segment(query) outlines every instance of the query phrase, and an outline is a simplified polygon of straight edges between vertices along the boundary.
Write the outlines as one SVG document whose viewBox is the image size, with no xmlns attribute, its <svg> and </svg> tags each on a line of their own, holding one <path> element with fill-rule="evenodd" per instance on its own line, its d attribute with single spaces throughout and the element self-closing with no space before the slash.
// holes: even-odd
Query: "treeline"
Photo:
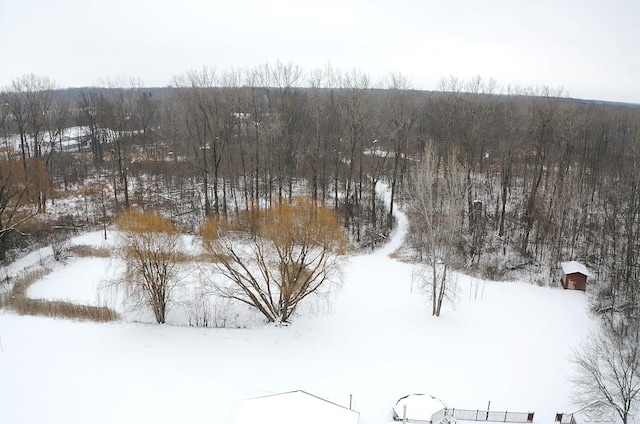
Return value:
<svg viewBox="0 0 640 424">
<path fill-rule="evenodd" d="M 639 108 L 635 106 L 571 100 L 551 89 L 498 89 L 494 81 L 475 78 L 467 81 L 444 79 L 439 92 L 416 92 L 402 75 L 392 75 L 375 86 L 366 74 L 356 70 L 346 72 L 329 68 L 306 73 L 295 65 L 280 63 L 238 71 L 216 72 L 205 68 L 178 76 L 167 89 L 148 89 L 138 82 L 111 81 L 103 87 L 59 91 L 48 78 L 31 75 L 18 78 L 1 92 L 0 128 L 3 145 L 0 172 L 0 255 L 10 246 L 8 240 L 25 230 L 29 218 L 68 193 L 80 190 L 92 207 L 81 218 L 100 223 L 133 206 L 159 208 L 188 229 L 195 230 L 205 216 L 226 215 L 291 199 L 302 192 L 338 211 L 354 244 L 371 247 L 384 239 L 392 225 L 391 213 L 407 187 L 409 169 L 420 163 L 425 146 L 432 146 L 443 159 L 454 155 L 466 182 L 463 217 L 455 247 L 460 266 L 478 269 L 495 276 L 515 268 L 540 269 L 539 277 L 553 281 L 558 260 L 582 260 L 609 285 L 608 308 L 622 308 L 636 296 L 616 296 L 623 291 L 637 292 L 640 194 Z M 391 190 L 391 205 L 386 207 L 374 192 L 379 181 L 387 182 Z M 413 231 L 412 244 L 420 255 L 419 231 Z"/>
</svg>

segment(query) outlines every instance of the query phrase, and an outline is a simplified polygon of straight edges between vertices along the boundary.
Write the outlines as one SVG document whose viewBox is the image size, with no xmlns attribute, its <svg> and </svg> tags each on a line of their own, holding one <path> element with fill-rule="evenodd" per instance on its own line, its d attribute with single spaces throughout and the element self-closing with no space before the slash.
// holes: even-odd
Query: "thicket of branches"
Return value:
<svg viewBox="0 0 640 424">
<path fill-rule="evenodd" d="M 635 422 L 639 410 L 640 398 L 640 328 L 637 322 L 623 321 L 616 323 L 603 319 L 602 325 L 570 358 L 575 368 L 575 373 L 572 377 L 572 382 L 574 386 L 574 402 L 583 407 L 592 407 L 596 405 L 605 405 L 615 411 L 623 424 Z"/>
</svg>

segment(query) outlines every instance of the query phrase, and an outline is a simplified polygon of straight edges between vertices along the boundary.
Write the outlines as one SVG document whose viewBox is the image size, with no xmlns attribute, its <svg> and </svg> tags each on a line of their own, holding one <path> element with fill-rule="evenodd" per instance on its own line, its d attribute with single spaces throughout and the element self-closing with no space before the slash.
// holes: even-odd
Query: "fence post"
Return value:
<svg viewBox="0 0 640 424">
<path fill-rule="evenodd" d="M 478 418 L 479 410 L 476 410 L 476 417 L 475 421 L 478 421 Z"/>
<path fill-rule="evenodd" d="M 509 412 L 505 411 L 504 422 L 506 422 L 507 417 L 507 413 Z"/>
</svg>

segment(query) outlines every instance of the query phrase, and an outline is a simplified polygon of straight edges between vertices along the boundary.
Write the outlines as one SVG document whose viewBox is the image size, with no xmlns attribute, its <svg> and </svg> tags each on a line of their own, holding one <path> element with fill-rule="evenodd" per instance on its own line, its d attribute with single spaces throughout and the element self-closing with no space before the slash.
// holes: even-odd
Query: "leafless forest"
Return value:
<svg viewBox="0 0 640 424">
<path fill-rule="evenodd" d="M 363 72 L 328 69 L 306 72 L 293 65 L 281 63 L 238 71 L 218 72 L 204 69 L 179 75 L 168 88 L 146 88 L 137 81 L 109 81 L 101 87 L 59 90 L 47 77 L 31 75 L 18 77 L 0 93 L 0 259 L 11 259 L 16 251 L 69 228 L 100 228 L 113 222 L 118 213 L 132 208 L 160 211 L 188 232 L 196 232 L 207 216 L 229 217 L 239 212 L 288 201 L 301 193 L 337 211 L 353 245 L 369 249 L 382 242 L 393 228 L 392 210 L 403 206 L 412 216 L 411 247 L 415 260 L 448 262 L 452 267 L 504 279 L 514 272 L 524 272 L 540 284 L 555 284 L 558 261 L 578 259 L 594 270 L 601 287 L 599 312 L 635 313 L 640 292 L 638 254 L 640 247 L 640 106 L 568 99 L 561 91 L 546 88 L 506 89 L 480 77 L 470 80 L 444 79 L 438 92 L 415 91 L 402 75 L 392 75 L 376 85 Z M 432 219 L 425 221 L 415 203 L 426 191 L 413 177 L 429 162 L 433 176 L 429 190 Z M 378 182 L 386 182 L 392 195 L 389 204 L 375 195 Z"/>
</svg>

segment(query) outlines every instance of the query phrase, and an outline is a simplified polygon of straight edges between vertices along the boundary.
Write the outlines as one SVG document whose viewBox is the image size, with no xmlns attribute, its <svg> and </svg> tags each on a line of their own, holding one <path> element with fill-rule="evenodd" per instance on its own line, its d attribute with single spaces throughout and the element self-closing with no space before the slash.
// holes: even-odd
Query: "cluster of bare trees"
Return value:
<svg viewBox="0 0 640 424">
<path fill-rule="evenodd" d="M 50 190 L 50 174 L 52 163 L 47 147 L 49 140 L 56 138 L 59 129 L 65 127 L 63 108 L 59 108 L 53 101 L 55 85 L 49 80 L 31 75 L 27 75 L 13 81 L 0 98 L 0 130 L 5 141 L 0 158 L 0 259 L 4 259 L 8 239 L 13 232 L 20 233 L 21 225 L 37 213 L 45 210 L 47 195 Z M 9 148 L 9 137 L 13 143 Z"/>
<path fill-rule="evenodd" d="M 390 90 L 374 90 L 367 75 L 357 71 L 341 72 L 328 67 L 306 76 L 296 65 L 279 63 L 240 71 L 220 72 L 206 68 L 177 76 L 168 89 L 145 89 L 138 82 L 112 81 L 105 87 L 58 91 L 44 88 L 46 84 L 53 85 L 47 78 L 31 75 L 23 78 L 37 82 L 28 86 L 18 84 L 21 79 L 1 93 L 3 106 L 2 135 L 6 160 L 21 161 L 34 177 L 32 199 L 37 211 L 44 212 L 47 200 L 55 201 L 55 191 L 78 189 L 78 184 L 101 193 L 101 204 L 107 204 L 107 214 L 113 216 L 120 210 L 147 203 L 158 204 L 186 220 L 250 209 L 252 204 L 263 206 L 272 204 L 274 199 L 291 198 L 302 190 L 339 210 L 344 217 L 345 226 L 357 243 L 373 245 L 378 242 L 391 224 L 390 215 L 374 195 L 377 181 L 390 175 L 395 198 L 407 168 L 408 149 L 418 110 L 405 79 L 397 75 L 389 79 Z M 26 127 L 21 115 L 8 106 L 14 97 L 39 98 L 38 116 L 48 118 Z M 77 148 L 71 148 L 65 128 L 76 126 Z M 29 162 L 33 157 L 47 162 L 37 168 L 49 173 L 41 176 Z M 388 97 L 389 113 L 385 112 Z"/>
<path fill-rule="evenodd" d="M 563 92 L 546 89 L 499 90 L 494 81 L 475 78 L 464 82 L 453 78 L 442 81 L 441 92 L 427 93 L 410 90 L 410 83 L 400 75 L 390 75 L 383 83 L 374 85 L 366 75 L 356 70 L 345 72 L 329 67 L 307 73 L 292 64 L 278 64 L 221 72 L 205 68 L 178 76 L 168 89 L 147 89 L 138 82 L 110 82 L 107 87 L 57 91 L 47 78 L 28 75 L 3 90 L 0 126 L 3 154 L 3 181 L 20 179 L 12 194 L 0 197 L 0 222 L 5 230 L 25 217 L 42 211 L 63 192 L 82 188 L 98 213 L 93 221 L 103 221 L 133 206 L 154 205 L 195 231 L 203 216 L 225 216 L 255 207 L 263 208 L 303 192 L 338 212 L 351 240 L 361 245 L 375 245 L 392 225 L 391 212 L 400 195 L 415 196 L 407 188 L 409 168 L 422 163 L 425 145 L 440 159 L 439 169 L 454 161 L 465 179 L 465 197 L 453 251 L 457 264 L 480 269 L 493 275 L 523 266 L 548 270 L 545 279 L 553 280 L 558 260 L 581 259 L 611 286 L 603 294 L 602 310 L 621 310 L 637 304 L 637 180 L 638 107 L 575 101 L 561 97 Z M 379 180 L 387 180 L 392 190 L 391 206 L 385 208 L 374 192 Z M 417 252 L 424 248 L 424 230 L 415 229 L 413 242 Z M 75 127 L 77 144 L 70 146 L 64 128 Z"/>
<path fill-rule="evenodd" d="M 637 166 L 640 129 L 637 107 L 574 101 L 562 97 L 562 92 L 543 89 L 496 96 L 494 82 L 477 79 L 465 82 L 452 79 L 443 82 L 443 93 L 434 94 L 424 101 L 418 127 L 425 126 L 423 136 L 431 146 L 416 165 L 415 177 L 431 167 L 429 157 L 436 152 L 438 167 L 445 168 L 449 156 L 454 155 L 466 182 L 466 198 L 459 232 L 454 241 L 458 262 L 468 267 L 478 268 L 493 275 L 520 268 L 535 270 L 542 282 L 556 283 L 558 261 L 577 259 L 586 263 L 609 288 L 602 293 L 601 312 L 637 308 L 638 278 L 636 258 L 638 254 Z M 418 253 L 426 246 L 422 239 L 423 213 L 413 207 L 417 214 L 413 220 L 412 243 Z M 409 188 L 408 195 L 411 199 L 426 192 Z"/>
<path fill-rule="evenodd" d="M 209 217 L 203 225 L 200 234 L 206 256 L 195 257 L 187 253 L 177 226 L 171 220 L 156 213 L 131 210 L 121 213 L 116 222 L 120 233 L 117 254 L 124 264 L 124 270 L 111 284 L 133 310 L 152 310 L 158 324 L 165 323 L 170 308 L 176 304 L 176 293 L 182 289 L 181 280 L 199 267 L 210 277 L 201 282 L 203 290 L 196 293 L 192 303 L 205 307 L 209 296 L 236 301 L 255 309 L 269 322 L 288 323 L 304 300 L 326 301 L 341 283 L 340 264 L 347 250 L 347 241 L 338 214 L 308 197 L 295 197 L 291 203 L 281 202 L 266 208 L 256 208 L 226 217 L 219 215 Z M 193 319 L 205 326 L 207 319 L 205 315 Z"/>
<path fill-rule="evenodd" d="M 339 210 L 343 214 L 345 226 L 359 244 L 373 244 L 381 229 L 389 226 L 388 215 L 374 195 L 375 183 L 393 168 L 394 183 L 402 179 L 406 171 L 408 132 L 417 118 L 417 110 L 408 92 L 399 90 L 379 92 L 373 89 L 366 75 L 358 72 L 342 73 L 329 68 L 316 71 L 307 80 L 299 67 L 279 63 L 275 65 L 237 72 L 218 73 L 207 69 L 188 73 L 176 78 L 171 101 L 173 111 L 180 111 L 173 128 L 186 143 L 175 146 L 174 152 L 193 163 L 198 183 L 202 184 L 204 215 L 226 215 L 231 211 L 246 210 L 253 204 L 271 205 L 275 199 L 291 199 L 301 190 Z M 393 105 L 395 115 L 384 113 L 380 99 L 385 96 L 395 99 Z M 307 82 L 311 87 L 301 89 Z M 392 161 L 394 151 L 398 153 Z"/>
</svg>

